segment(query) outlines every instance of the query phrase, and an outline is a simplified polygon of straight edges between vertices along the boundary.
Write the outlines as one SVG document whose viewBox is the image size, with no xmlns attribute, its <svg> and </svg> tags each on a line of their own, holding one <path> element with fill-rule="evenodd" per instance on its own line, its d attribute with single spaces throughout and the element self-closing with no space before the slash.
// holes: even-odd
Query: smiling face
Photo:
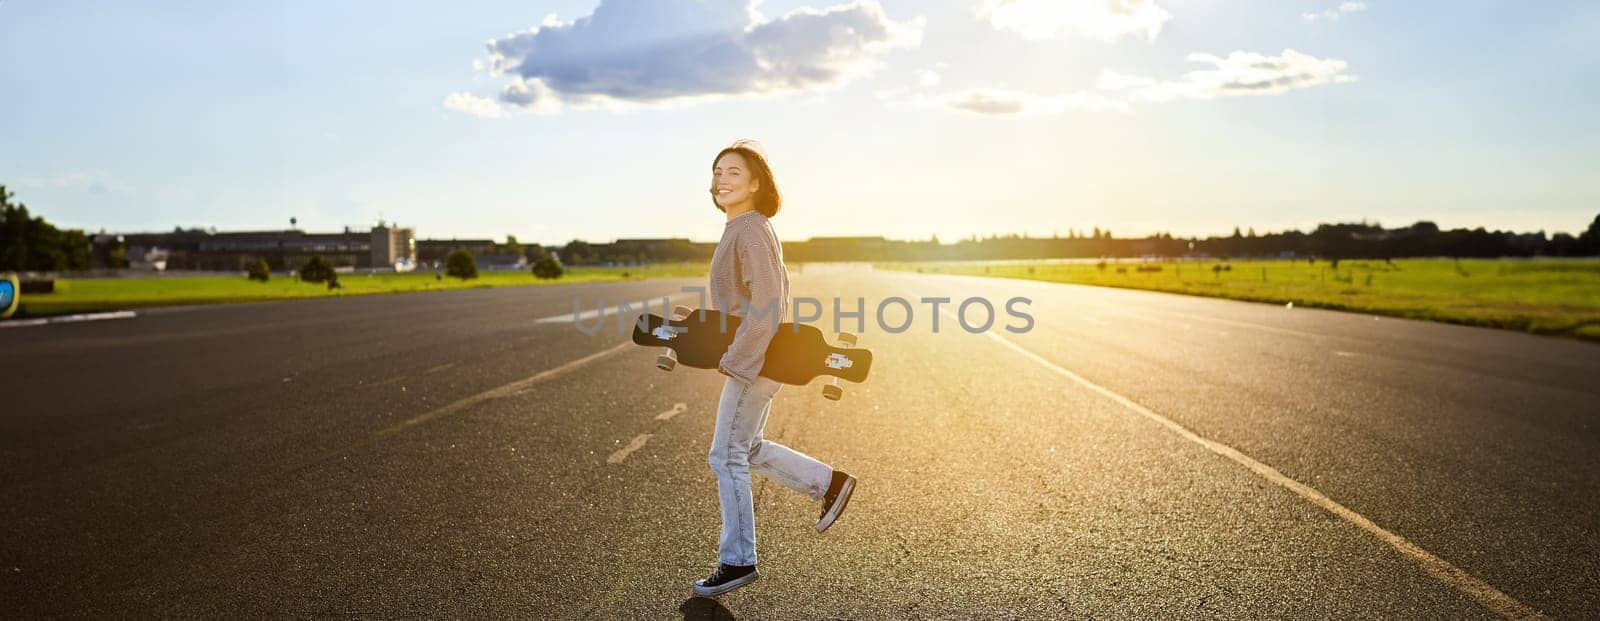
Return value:
<svg viewBox="0 0 1600 621">
<path fill-rule="evenodd" d="M 743 155 L 737 152 L 728 152 L 718 159 L 713 168 L 711 189 L 716 203 L 726 211 L 732 211 L 733 207 L 742 205 L 746 209 L 753 205 L 754 196 L 760 189 L 760 184 Z"/>
</svg>

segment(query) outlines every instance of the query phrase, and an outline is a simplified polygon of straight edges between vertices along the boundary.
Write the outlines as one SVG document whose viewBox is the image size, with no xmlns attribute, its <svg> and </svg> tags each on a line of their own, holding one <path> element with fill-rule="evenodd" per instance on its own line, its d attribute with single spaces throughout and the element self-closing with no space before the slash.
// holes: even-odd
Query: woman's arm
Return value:
<svg viewBox="0 0 1600 621">
<path fill-rule="evenodd" d="M 728 350 L 720 361 L 719 370 L 725 374 L 748 383 L 753 382 L 763 366 L 766 350 L 782 317 L 783 308 L 782 289 L 783 267 L 775 250 L 771 248 L 765 235 L 754 234 L 738 242 L 736 259 L 740 265 L 740 271 L 751 292 L 751 297 L 739 327 Z"/>
</svg>

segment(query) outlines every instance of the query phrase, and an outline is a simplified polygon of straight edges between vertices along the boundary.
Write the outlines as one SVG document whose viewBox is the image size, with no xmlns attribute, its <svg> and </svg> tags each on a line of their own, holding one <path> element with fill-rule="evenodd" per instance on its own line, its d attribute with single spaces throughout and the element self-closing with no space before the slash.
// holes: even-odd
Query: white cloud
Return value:
<svg viewBox="0 0 1600 621">
<path fill-rule="evenodd" d="M 1195 53 L 1188 56 L 1187 61 L 1211 64 L 1214 68 L 1186 73 L 1178 80 L 1161 81 L 1135 76 L 1127 76 L 1106 70 L 1101 73 L 1101 89 L 1127 91 L 1131 99 L 1158 102 L 1180 99 L 1209 99 L 1217 97 L 1255 95 L 1275 95 L 1292 89 L 1355 81 L 1358 77 L 1347 73 L 1348 63 L 1338 59 L 1321 59 L 1286 48 L 1280 55 L 1270 56 L 1237 50 L 1224 58 L 1209 54 Z"/>
<path fill-rule="evenodd" d="M 1307 12 L 1302 14 L 1302 18 L 1307 22 L 1324 21 L 1335 21 L 1339 19 L 1341 15 L 1351 13 L 1363 11 L 1367 9 L 1366 3 L 1358 1 L 1346 1 L 1334 8 L 1318 12 Z"/>
<path fill-rule="evenodd" d="M 934 87 L 939 85 L 943 80 L 942 71 L 950 67 L 950 63 L 941 61 L 916 72 L 917 83 L 922 87 Z"/>
<path fill-rule="evenodd" d="M 1030 116 L 1072 110 L 1103 111 L 1107 110 L 1128 111 L 1127 103 L 1097 95 L 1082 93 L 1063 95 L 1044 95 L 1004 89 L 971 89 L 936 97 L 918 97 L 918 104 L 944 107 L 987 116 Z"/>
<path fill-rule="evenodd" d="M 97 195 L 122 194 L 131 193 L 130 187 L 120 181 L 99 173 L 81 172 L 68 172 L 42 177 L 19 177 L 12 180 L 13 189 L 46 190 L 62 190 L 87 193 Z"/>
<path fill-rule="evenodd" d="M 840 84 L 878 68 L 878 57 L 888 49 L 920 45 L 923 20 L 891 21 L 876 0 L 863 0 L 822 9 L 802 8 L 770 21 L 756 11 L 759 0 L 602 0 L 592 14 L 567 23 L 551 15 L 528 31 L 487 42 L 488 58 L 477 65 L 492 75 L 509 75 L 511 81 L 498 96 L 501 103 L 537 112 L 556 112 L 568 106 L 621 108 L 681 104 L 703 98 L 816 90 Z"/>
<path fill-rule="evenodd" d="M 454 93 L 447 96 L 442 103 L 445 108 L 464 112 L 482 118 L 498 118 L 502 116 L 502 109 L 498 102 L 492 99 L 481 97 L 467 93 Z"/>
<path fill-rule="evenodd" d="M 1154 84 L 1156 80 L 1146 77 L 1121 74 L 1109 69 L 1102 69 L 1097 79 L 1097 88 L 1104 90 L 1119 90 L 1149 86 Z"/>
<path fill-rule="evenodd" d="M 1142 36 L 1151 42 L 1157 38 L 1164 24 L 1171 18 L 1171 14 L 1155 4 L 1154 0 L 984 0 L 977 9 L 978 16 L 997 28 L 1011 30 L 1026 38 L 1036 40 L 1050 38 L 1062 32 L 1072 31 L 1091 38 L 1109 42 L 1124 36 Z"/>
</svg>

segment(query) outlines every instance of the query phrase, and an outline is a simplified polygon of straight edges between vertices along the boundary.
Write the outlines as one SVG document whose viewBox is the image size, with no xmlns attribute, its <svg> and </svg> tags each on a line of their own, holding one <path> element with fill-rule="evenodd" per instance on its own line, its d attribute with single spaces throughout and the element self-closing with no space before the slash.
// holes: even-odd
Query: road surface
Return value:
<svg viewBox="0 0 1600 621">
<path fill-rule="evenodd" d="M 760 582 L 715 601 L 690 597 L 689 585 L 715 564 L 718 508 L 706 456 L 721 375 L 690 369 L 665 374 L 614 325 L 591 337 L 559 318 L 574 309 L 676 293 L 691 280 L 548 286 L 155 310 L 127 319 L 0 329 L 0 606 L 9 618 L 161 616 L 640 618 L 1400 618 L 1597 617 L 1600 607 L 1600 345 L 1492 330 L 1159 293 L 810 265 L 792 274 L 794 295 L 868 303 L 862 345 L 875 350 L 874 376 L 831 403 L 817 385 L 781 389 L 766 434 L 856 475 L 862 484 L 842 521 L 824 535 L 814 533 L 815 502 L 756 478 Z M 1002 313 L 989 332 L 967 333 L 944 308 L 935 334 L 928 305 L 916 302 L 911 330 L 892 335 L 877 328 L 873 308 L 886 297 L 989 298 Z M 1030 297 L 1031 331 L 1007 332 L 1004 300 Z"/>
</svg>

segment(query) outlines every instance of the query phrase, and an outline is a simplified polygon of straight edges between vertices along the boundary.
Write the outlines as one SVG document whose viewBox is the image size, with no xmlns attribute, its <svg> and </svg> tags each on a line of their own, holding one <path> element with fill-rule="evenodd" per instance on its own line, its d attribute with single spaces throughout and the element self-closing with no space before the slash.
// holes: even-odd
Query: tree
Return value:
<svg viewBox="0 0 1600 621">
<path fill-rule="evenodd" d="M 523 256 L 531 263 L 535 263 L 542 257 L 548 257 L 548 252 L 540 243 L 531 243 L 523 245 Z"/>
<path fill-rule="evenodd" d="M 268 282 L 270 278 L 270 269 L 267 263 L 264 259 L 258 259 L 247 267 L 248 279 L 252 281 Z"/>
<path fill-rule="evenodd" d="M 451 276 L 457 277 L 464 280 L 478 278 L 478 271 L 472 253 L 465 249 L 456 249 L 447 256 L 446 263 L 446 273 Z"/>
<path fill-rule="evenodd" d="M 579 239 L 574 239 L 564 246 L 559 253 L 563 263 L 577 265 L 590 262 L 593 258 L 593 250 L 591 244 Z"/>
<path fill-rule="evenodd" d="M 89 238 L 80 230 L 60 230 L 40 217 L 31 215 L 24 204 L 10 202 L 14 195 L 0 184 L 0 270 L 23 271 L 43 271 L 88 270 L 91 264 Z"/>
<path fill-rule="evenodd" d="M 337 277 L 333 265 L 320 255 L 314 255 L 305 265 L 300 268 L 299 274 L 302 281 L 315 283 L 335 281 Z"/>
<path fill-rule="evenodd" d="M 515 235 L 507 234 L 505 243 L 494 248 L 492 252 L 496 254 L 503 254 L 522 255 L 524 251 L 523 245 L 519 243 Z"/>
<path fill-rule="evenodd" d="M 1560 232 L 1553 235 L 1545 247 L 1544 254 L 1551 256 L 1576 256 L 1581 254 L 1579 243 L 1576 238 L 1569 234 L 1564 232 Z"/>
<path fill-rule="evenodd" d="M 552 258 L 547 255 L 537 259 L 532 266 L 532 272 L 534 276 L 540 279 L 558 279 L 563 275 L 564 271 L 561 265 Z"/>
<path fill-rule="evenodd" d="M 1586 230 L 1581 234 L 1577 238 L 1578 253 L 1584 255 L 1600 255 L 1600 215 L 1597 215 Z"/>
<path fill-rule="evenodd" d="M 127 268 L 129 265 L 126 254 L 126 242 L 119 236 L 115 242 L 110 247 L 107 253 L 107 259 L 108 267 L 115 269 Z"/>
<path fill-rule="evenodd" d="M 69 229 L 60 232 L 61 246 L 61 251 L 64 260 L 60 267 L 54 268 L 58 270 L 62 269 L 82 271 L 91 269 L 92 243 L 84 231 L 77 229 Z"/>
</svg>

